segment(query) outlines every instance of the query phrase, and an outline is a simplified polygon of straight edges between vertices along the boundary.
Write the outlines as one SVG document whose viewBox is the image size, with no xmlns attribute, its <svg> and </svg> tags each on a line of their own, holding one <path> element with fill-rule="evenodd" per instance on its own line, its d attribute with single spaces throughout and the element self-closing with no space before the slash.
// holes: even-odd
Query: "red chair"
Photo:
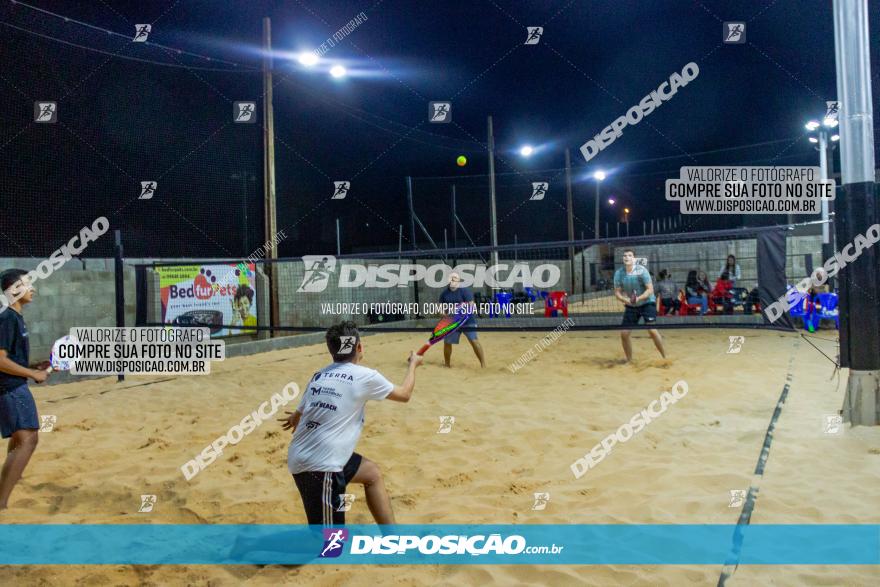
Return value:
<svg viewBox="0 0 880 587">
<path fill-rule="evenodd" d="M 719 305 L 723 311 L 729 308 L 732 310 L 733 305 L 732 302 L 733 296 L 731 290 L 733 285 L 731 281 L 727 280 L 718 279 L 712 291 L 708 296 L 708 303 L 709 311 L 715 314 L 719 313 Z"/>
<path fill-rule="evenodd" d="M 692 315 L 699 315 L 701 310 L 700 305 L 694 304 L 689 304 L 684 290 L 680 290 L 679 295 L 680 307 L 679 311 L 679 315 L 683 316 Z"/>
<path fill-rule="evenodd" d="M 568 310 L 567 293 L 564 291 L 551 291 L 546 299 L 545 313 L 545 317 L 557 316 L 557 312 L 561 311 L 564 317 L 568 317 Z"/>
</svg>

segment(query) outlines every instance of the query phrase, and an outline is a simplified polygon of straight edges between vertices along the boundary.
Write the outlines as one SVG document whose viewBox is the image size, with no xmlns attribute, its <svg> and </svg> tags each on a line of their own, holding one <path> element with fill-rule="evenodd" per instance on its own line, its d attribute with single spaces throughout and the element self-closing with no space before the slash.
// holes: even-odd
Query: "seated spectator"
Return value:
<svg viewBox="0 0 880 587">
<path fill-rule="evenodd" d="M 736 257 L 733 255 L 728 255 L 725 263 L 722 267 L 719 276 L 726 272 L 728 275 L 728 280 L 732 282 L 731 287 L 734 287 L 741 277 L 740 267 L 736 262 Z"/>
<path fill-rule="evenodd" d="M 716 283 L 712 293 L 714 303 L 722 305 L 726 314 L 733 314 L 733 301 L 731 291 L 733 284 L 727 271 L 723 271 Z"/>
<path fill-rule="evenodd" d="M 744 304 L 744 314 L 752 314 L 755 307 L 760 301 L 759 291 L 757 283 L 754 288 L 748 293 L 747 298 Z"/>
<path fill-rule="evenodd" d="M 711 286 L 709 282 L 708 277 L 705 271 L 699 270 L 697 276 L 698 281 L 701 289 L 707 294 L 711 292 Z"/>
<path fill-rule="evenodd" d="M 698 303 L 701 307 L 700 315 L 705 315 L 708 310 L 708 296 L 709 290 L 707 282 L 703 285 L 698 278 L 698 274 L 696 270 L 690 270 L 688 274 L 685 287 L 685 292 L 688 304 L 697 305 Z M 706 273 L 700 272 L 704 277 Z"/>
<path fill-rule="evenodd" d="M 664 315 L 674 313 L 678 313 L 680 308 L 680 302 L 678 299 L 678 293 L 679 289 L 676 283 L 672 280 L 671 276 L 667 270 L 661 270 L 659 274 L 659 280 L 656 286 L 656 292 L 658 300 L 662 303 Z"/>
</svg>

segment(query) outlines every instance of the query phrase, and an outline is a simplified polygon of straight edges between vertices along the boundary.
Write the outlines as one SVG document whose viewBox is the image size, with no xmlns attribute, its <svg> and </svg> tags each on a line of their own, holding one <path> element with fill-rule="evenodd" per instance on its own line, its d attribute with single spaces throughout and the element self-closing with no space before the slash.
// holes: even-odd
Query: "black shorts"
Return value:
<svg viewBox="0 0 880 587">
<path fill-rule="evenodd" d="M 645 324 L 655 324 L 657 316 L 655 303 L 650 302 L 637 306 L 625 306 L 625 310 L 622 323 L 623 326 L 631 326 L 638 325 L 640 317 L 644 319 Z"/>
<path fill-rule="evenodd" d="M 329 526 L 334 525 L 344 525 L 346 504 L 343 496 L 347 485 L 356 474 L 362 461 L 362 456 L 357 453 L 353 453 L 341 472 L 305 472 L 294 474 L 293 478 L 301 496 L 309 525 Z"/>
</svg>

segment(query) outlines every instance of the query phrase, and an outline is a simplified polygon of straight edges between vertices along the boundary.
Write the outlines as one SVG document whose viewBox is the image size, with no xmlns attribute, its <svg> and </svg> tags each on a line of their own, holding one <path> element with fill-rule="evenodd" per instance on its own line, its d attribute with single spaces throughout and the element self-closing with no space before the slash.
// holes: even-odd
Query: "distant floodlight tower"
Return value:
<svg viewBox="0 0 880 587">
<path fill-rule="evenodd" d="M 600 190 L 601 182 L 606 179 L 607 175 L 603 170 L 598 170 L 592 175 L 596 182 L 594 221 L 595 230 L 594 238 L 598 240 L 600 236 L 599 214 L 600 208 Z"/>
</svg>

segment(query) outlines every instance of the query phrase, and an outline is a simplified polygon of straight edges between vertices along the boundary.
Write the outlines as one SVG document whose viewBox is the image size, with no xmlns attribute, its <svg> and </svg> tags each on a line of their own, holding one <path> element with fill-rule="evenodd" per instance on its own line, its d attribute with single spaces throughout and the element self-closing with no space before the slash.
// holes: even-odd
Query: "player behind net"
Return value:
<svg viewBox="0 0 880 587">
<path fill-rule="evenodd" d="M 625 305 L 622 326 L 626 327 L 637 325 L 642 318 L 646 325 L 655 324 L 657 315 L 655 298 L 652 280 L 647 268 L 635 262 L 635 254 L 630 248 L 623 252 L 623 260 L 624 266 L 616 271 L 614 275 L 614 287 L 615 297 Z M 621 339 L 627 362 L 632 361 L 631 329 L 621 330 Z M 666 357 L 662 339 L 658 330 L 652 328 L 648 331 L 662 357 Z"/>
</svg>

